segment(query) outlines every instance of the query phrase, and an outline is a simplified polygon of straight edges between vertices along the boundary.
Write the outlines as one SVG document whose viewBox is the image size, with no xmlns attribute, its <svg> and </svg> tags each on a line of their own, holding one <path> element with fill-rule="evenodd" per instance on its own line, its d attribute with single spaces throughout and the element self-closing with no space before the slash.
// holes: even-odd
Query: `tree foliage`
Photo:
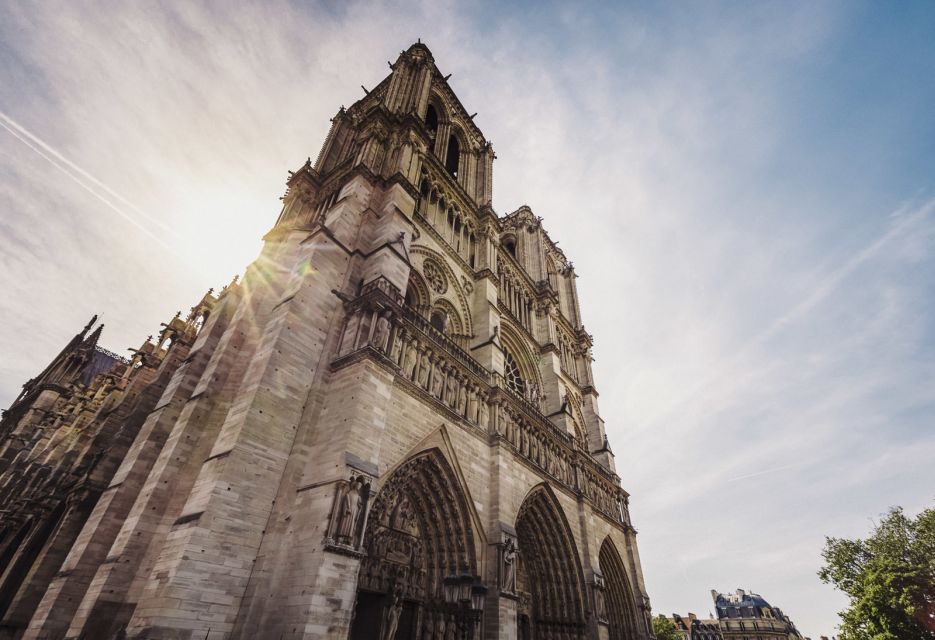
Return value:
<svg viewBox="0 0 935 640">
<path fill-rule="evenodd" d="M 840 640 L 935 640 L 935 508 L 926 509 L 914 519 L 906 516 L 901 508 L 893 508 L 874 529 L 869 538 L 853 540 L 827 537 L 823 555 L 825 563 L 819 572 L 819 577 L 845 593 L 850 599 L 850 607 L 841 613 Z"/>
<path fill-rule="evenodd" d="M 660 614 L 652 619 L 652 625 L 654 634 L 657 640 L 682 640 L 683 636 L 678 630 L 673 622 Z"/>
</svg>

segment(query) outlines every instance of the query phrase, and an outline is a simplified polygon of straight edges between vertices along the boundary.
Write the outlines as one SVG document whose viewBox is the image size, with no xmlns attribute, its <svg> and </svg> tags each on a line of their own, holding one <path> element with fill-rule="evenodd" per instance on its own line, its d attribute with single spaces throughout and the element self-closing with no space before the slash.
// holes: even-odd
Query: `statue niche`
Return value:
<svg viewBox="0 0 935 640">
<path fill-rule="evenodd" d="M 325 539 L 325 545 L 333 546 L 351 551 L 359 550 L 361 536 L 366 518 L 366 513 L 370 495 L 370 480 L 364 476 L 359 475 L 336 483 L 336 489 L 327 533 Z"/>
</svg>

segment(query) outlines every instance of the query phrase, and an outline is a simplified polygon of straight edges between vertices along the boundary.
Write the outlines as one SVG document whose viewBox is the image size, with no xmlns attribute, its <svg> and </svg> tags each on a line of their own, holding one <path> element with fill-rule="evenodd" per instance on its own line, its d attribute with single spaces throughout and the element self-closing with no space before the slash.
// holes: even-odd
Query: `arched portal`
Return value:
<svg viewBox="0 0 935 640">
<path fill-rule="evenodd" d="M 608 537 L 602 544 L 599 554 L 599 566 L 604 578 L 606 586 L 606 615 L 609 626 L 609 640 L 629 640 L 639 638 L 638 625 L 638 619 L 634 595 L 629 583 L 624 565 L 612 541 Z"/>
<path fill-rule="evenodd" d="M 544 484 L 534 489 L 522 504 L 516 522 L 516 529 L 519 540 L 519 558 L 517 589 L 520 593 L 520 607 L 518 625 L 522 633 L 531 640 L 562 640 L 585 637 L 586 614 L 582 573 L 578 559 L 578 555 L 570 529 L 556 498 L 549 487 Z"/>
<path fill-rule="evenodd" d="M 453 574 L 478 575 L 475 539 L 466 497 L 452 468 L 437 448 L 415 455 L 396 469 L 385 483 L 374 500 L 364 538 L 365 556 L 362 561 L 359 575 L 357 600 L 351 634 L 353 640 L 385 639 L 391 624 L 396 627 L 387 640 L 408 640 L 418 638 L 446 638 L 446 628 L 456 628 L 459 621 L 444 601 L 443 580 Z"/>
</svg>

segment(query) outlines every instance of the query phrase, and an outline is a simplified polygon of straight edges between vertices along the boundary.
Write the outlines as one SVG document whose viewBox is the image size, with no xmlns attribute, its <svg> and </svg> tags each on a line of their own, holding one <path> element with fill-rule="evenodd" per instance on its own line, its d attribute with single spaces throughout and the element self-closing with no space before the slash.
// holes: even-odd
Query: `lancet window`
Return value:
<svg viewBox="0 0 935 640">
<path fill-rule="evenodd" d="M 577 382 L 579 378 L 577 369 L 576 344 L 565 332 L 557 328 L 557 343 L 561 366 L 563 370 Z"/>
<path fill-rule="evenodd" d="M 533 297 L 518 277 L 501 265 L 499 277 L 500 279 L 499 300 L 522 325 L 528 330 L 532 330 Z"/>
<path fill-rule="evenodd" d="M 440 193 L 438 187 L 431 184 L 428 178 L 424 177 L 420 184 L 420 197 L 417 206 L 417 211 L 467 264 L 473 268 L 475 264 L 477 249 L 477 239 L 473 224 L 469 216 L 461 211 Z"/>
</svg>

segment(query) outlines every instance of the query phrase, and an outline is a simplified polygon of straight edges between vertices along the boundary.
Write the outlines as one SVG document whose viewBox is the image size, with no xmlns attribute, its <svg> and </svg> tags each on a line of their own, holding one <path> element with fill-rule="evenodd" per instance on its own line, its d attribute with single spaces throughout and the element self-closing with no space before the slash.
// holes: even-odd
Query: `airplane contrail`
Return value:
<svg viewBox="0 0 935 640">
<path fill-rule="evenodd" d="M 727 479 L 725 482 L 732 482 L 751 478 L 776 472 L 805 466 L 812 463 L 808 461 L 767 469 Z"/>
<path fill-rule="evenodd" d="M 125 198 L 89 173 L 66 158 L 34 134 L 30 132 L 0 110 L 0 126 L 29 148 L 67 176 L 79 186 L 98 199 L 109 208 L 170 252 L 187 260 L 184 256 L 139 220 L 139 216 L 177 238 L 179 237 L 169 226 L 138 208 Z M 131 214 L 124 207 L 137 214 Z M 123 207 L 119 206 L 115 201 L 119 202 Z"/>
</svg>

